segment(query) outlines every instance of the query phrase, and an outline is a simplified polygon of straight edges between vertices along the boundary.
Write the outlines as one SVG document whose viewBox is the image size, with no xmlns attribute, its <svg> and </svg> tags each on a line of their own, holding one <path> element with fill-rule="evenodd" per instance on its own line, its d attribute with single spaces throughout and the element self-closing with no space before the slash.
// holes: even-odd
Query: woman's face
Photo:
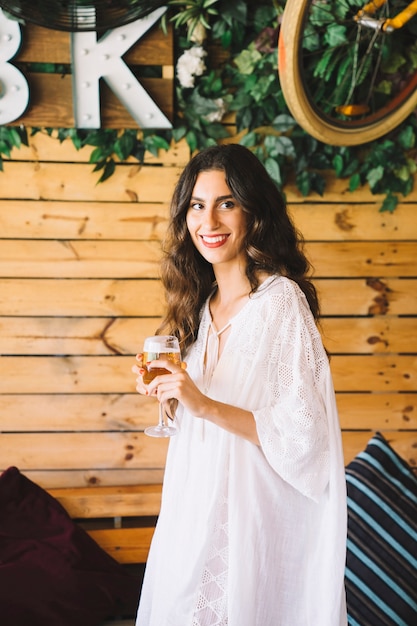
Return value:
<svg viewBox="0 0 417 626">
<path fill-rule="evenodd" d="M 242 263 L 246 264 L 246 257 L 244 249 L 244 240 L 247 230 L 247 222 L 246 215 L 242 207 L 233 196 L 226 182 L 224 172 L 220 170 L 201 171 L 197 177 L 187 213 L 186 220 L 187 226 L 194 245 L 203 257 L 214 266 L 219 264 Z"/>
</svg>

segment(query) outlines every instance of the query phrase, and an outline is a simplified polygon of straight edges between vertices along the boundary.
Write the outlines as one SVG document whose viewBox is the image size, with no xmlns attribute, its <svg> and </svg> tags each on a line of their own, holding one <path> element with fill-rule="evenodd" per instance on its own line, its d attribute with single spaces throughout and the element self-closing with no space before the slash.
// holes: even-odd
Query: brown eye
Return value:
<svg viewBox="0 0 417 626">
<path fill-rule="evenodd" d="M 230 209 L 235 207 L 235 205 L 233 201 L 224 201 L 220 206 L 220 208 L 225 209 Z"/>
</svg>

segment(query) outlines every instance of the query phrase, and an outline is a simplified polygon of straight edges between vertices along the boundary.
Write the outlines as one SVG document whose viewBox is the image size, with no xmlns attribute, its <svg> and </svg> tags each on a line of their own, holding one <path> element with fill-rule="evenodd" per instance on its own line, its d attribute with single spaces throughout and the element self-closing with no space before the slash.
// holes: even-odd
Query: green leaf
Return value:
<svg viewBox="0 0 417 626">
<path fill-rule="evenodd" d="M 21 138 L 19 133 L 14 127 L 10 127 L 12 128 L 9 128 L 9 133 L 10 141 L 12 145 L 18 148 L 20 148 L 21 144 Z"/>
<path fill-rule="evenodd" d="M 268 157 L 265 161 L 264 165 L 267 171 L 270 176 L 279 186 L 282 184 L 282 180 L 280 168 L 278 163 L 275 159 Z"/>
<path fill-rule="evenodd" d="M 189 146 L 192 153 L 196 150 L 198 145 L 197 142 L 197 138 L 195 132 L 191 130 L 189 130 L 186 134 L 186 140 Z"/>
<path fill-rule="evenodd" d="M 276 116 L 272 123 L 274 129 L 280 132 L 284 133 L 293 128 L 296 124 L 294 118 L 289 115 L 284 113 L 285 114 L 280 114 Z"/>
<path fill-rule="evenodd" d="M 381 180 L 384 174 L 384 169 L 382 165 L 380 165 L 374 168 L 373 168 L 367 173 L 366 178 L 371 188 L 371 189 L 375 188 L 376 184 Z"/>
<path fill-rule="evenodd" d="M 104 154 L 102 149 L 100 148 L 96 148 L 91 152 L 89 160 L 90 163 L 95 163 L 99 162 L 104 159 Z"/>
<path fill-rule="evenodd" d="M 230 136 L 226 129 L 221 123 L 217 122 L 213 122 L 205 125 L 205 131 L 208 136 L 215 139 L 219 139 L 226 138 Z"/>
<path fill-rule="evenodd" d="M 355 173 L 350 177 L 349 184 L 349 191 L 353 192 L 357 189 L 358 189 L 361 184 L 361 180 L 360 175 L 359 173 Z"/>
<path fill-rule="evenodd" d="M 289 137 L 283 136 L 279 136 L 281 137 L 274 138 L 274 146 L 277 155 L 282 155 L 289 158 L 294 159 L 296 158 L 296 152 L 293 140 Z"/>
<path fill-rule="evenodd" d="M 151 150 L 151 148 L 158 152 L 160 149 L 169 150 L 170 145 L 166 139 L 156 134 L 152 135 L 144 138 L 144 142 L 146 149 Z"/>
<path fill-rule="evenodd" d="M 238 56 L 234 58 L 234 62 L 236 65 L 240 74 L 247 75 L 251 75 L 255 69 L 257 63 L 262 57 L 261 53 L 254 49 L 250 50 L 245 48 Z"/>
<path fill-rule="evenodd" d="M 176 142 L 178 142 L 183 138 L 185 137 L 187 131 L 187 127 L 185 126 L 179 126 L 173 129 L 173 137 Z"/>
<path fill-rule="evenodd" d="M 11 156 L 11 152 L 9 146 L 6 142 L 2 141 L 0 143 L 0 154 L 3 154 L 9 157 Z"/>
<path fill-rule="evenodd" d="M 97 182 L 97 184 L 104 182 L 106 180 L 112 176 L 115 170 L 115 163 L 113 159 L 109 159 L 105 164 L 104 168 L 103 173 Z"/>
<path fill-rule="evenodd" d="M 114 151 L 118 158 L 122 161 L 126 160 L 131 153 L 134 147 L 136 140 L 130 133 L 124 132 L 116 141 L 114 144 Z"/>
<path fill-rule="evenodd" d="M 240 139 L 240 144 L 246 147 L 250 148 L 256 145 L 257 141 L 257 136 L 255 132 L 249 132 Z"/>
<path fill-rule="evenodd" d="M 345 177 L 349 177 L 351 176 L 358 170 L 359 166 L 359 160 L 349 155 L 349 157 L 346 164 L 342 175 Z"/>
<path fill-rule="evenodd" d="M 340 154 L 336 154 L 334 157 L 332 162 L 335 170 L 335 173 L 337 177 L 341 177 L 343 170 L 344 166 L 344 162 L 343 158 Z"/>
<path fill-rule="evenodd" d="M 301 173 L 297 175 L 296 180 L 296 185 L 302 195 L 305 197 L 309 194 L 311 189 L 310 180 L 310 173 L 304 170 Z"/>
<path fill-rule="evenodd" d="M 403 129 L 398 135 L 398 141 L 401 147 L 405 150 L 409 150 L 415 146 L 416 136 L 414 130 L 411 125 L 406 125 Z"/>
<path fill-rule="evenodd" d="M 93 172 L 101 171 L 100 170 L 105 168 L 106 164 L 106 160 L 105 159 L 101 159 L 103 160 L 98 161 L 93 169 Z"/>
<path fill-rule="evenodd" d="M 325 189 L 325 178 L 321 175 L 317 173 L 313 172 L 311 181 L 312 189 L 317 192 L 320 196 L 323 196 Z"/>
<path fill-rule="evenodd" d="M 388 193 L 383 202 L 379 210 L 380 212 L 384 212 L 389 211 L 387 212 L 393 213 L 398 203 L 398 197 L 392 193 Z"/>
<path fill-rule="evenodd" d="M 340 46 L 347 42 L 346 31 L 346 27 L 342 25 L 336 24 L 330 24 L 327 29 L 324 39 L 325 43 L 331 47 L 335 47 Z"/>
</svg>

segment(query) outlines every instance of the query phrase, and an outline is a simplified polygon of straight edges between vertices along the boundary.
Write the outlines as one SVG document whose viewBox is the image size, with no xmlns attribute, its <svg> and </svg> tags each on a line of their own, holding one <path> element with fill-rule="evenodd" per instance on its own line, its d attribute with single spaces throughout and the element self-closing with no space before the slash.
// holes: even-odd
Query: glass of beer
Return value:
<svg viewBox="0 0 417 626">
<path fill-rule="evenodd" d="M 157 376 L 172 373 L 164 368 L 150 368 L 147 364 L 153 360 L 162 359 L 167 359 L 178 365 L 181 365 L 181 357 L 178 339 L 174 336 L 168 335 L 159 335 L 145 338 L 143 350 L 143 366 L 146 370 L 143 376 L 143 383 L 148 384 Z M 144 432 L 149 436 L 158 437 L 168 437 L 176 434 L 176 428 L 167 425 L 164 418 L 164 407 L 159 403 L 159 418 L 158 425 L 146 428 Z"/>
</svg>

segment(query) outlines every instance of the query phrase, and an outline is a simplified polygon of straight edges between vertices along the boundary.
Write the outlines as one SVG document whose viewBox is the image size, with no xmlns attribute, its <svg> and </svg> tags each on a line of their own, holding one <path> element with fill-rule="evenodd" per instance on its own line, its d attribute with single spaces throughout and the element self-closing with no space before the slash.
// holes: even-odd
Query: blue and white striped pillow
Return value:
<svg viewBox="0 0 417 626">
<path fill-rule="evenodd" d="M 417 479 L 410 467 L 391 447 L 381 434 L 377 433 L 368 443 L 367 447 L 346 468 L 348 500 L 348 533 L 346 574 L 345 578 L 348 610 L 348 623 L 352 626 L 417 626 Z"/>
</svg>

